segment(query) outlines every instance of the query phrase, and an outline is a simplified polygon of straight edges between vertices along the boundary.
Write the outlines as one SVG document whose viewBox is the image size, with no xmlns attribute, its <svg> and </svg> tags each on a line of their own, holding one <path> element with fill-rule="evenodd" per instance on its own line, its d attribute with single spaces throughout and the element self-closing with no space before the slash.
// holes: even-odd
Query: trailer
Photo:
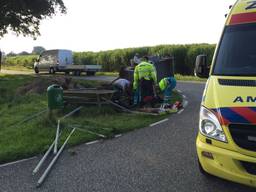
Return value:
<svg viewBox="0 0 256 192">
<path fill-rule="evenodd" d="M 84 72 L 89 76 L 94 76 L 96 72 L 101 71 L 102 67 L 101 65 L 68 65 L 63 69 L 59 69 L 61 70 L 67 74 L 69 74 L 71 72 L 75 75 L 81 75 L 82 72 Z"/>
<path fill-rule="evenodd" d="M 34 69 L 35 73 L 40 73 L 38 72 L 46 71 L 50 73 L 51 74 L 53 74 L 57 72 L 63 72 L 67 74 L 72 73 L 74 74 L 72 75 L 80 75 L 84 72 L 88 75 L 95 75 L 95 73 L 101 70 L 103 66 L 99 65 L 75 65 L 73 62 L 73 54 L 71 50 L 57 49 L 55 50 L 47 50 L 42 52 L 34 64 Z"/>
</svg>

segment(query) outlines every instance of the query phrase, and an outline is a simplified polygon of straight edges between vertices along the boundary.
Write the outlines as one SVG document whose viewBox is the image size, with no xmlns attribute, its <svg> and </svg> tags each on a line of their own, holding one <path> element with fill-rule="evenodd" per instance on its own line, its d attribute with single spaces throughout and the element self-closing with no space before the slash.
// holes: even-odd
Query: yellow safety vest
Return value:
<svg viewBox="0 0 256 192">
<path fill-rule="evenodd" d="M 168 82 L 167 78 L 163 78 L 159 83 L 159 87 L 161 90 L 161 91 L 165 90 L 168 84 L 167 80 Z"/>
<path fill-rule="evenodd" d="M 135 67 L 134 76 L 133 89 L 137 89 L 138 87 L 139 82 L 143 77 L 146 80 L 153 80 L 156 84 L 157 82 L 157 78 L 156 71 L 154 65 L 147 62 L 141 62 L 140 64 Z"/>
</svg>

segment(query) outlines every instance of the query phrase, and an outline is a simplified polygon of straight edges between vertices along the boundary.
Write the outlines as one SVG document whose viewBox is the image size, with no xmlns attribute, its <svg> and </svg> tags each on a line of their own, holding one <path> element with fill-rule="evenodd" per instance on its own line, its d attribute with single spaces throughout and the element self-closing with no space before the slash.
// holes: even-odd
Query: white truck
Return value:
<svg viewBox="0 0 256 192">
<path fill-rule="evenodd" d="M 101 70 L 103 66 L 99 65 L 74 65 L 73 62 L 73 55 L 71 50 L 57 49 L 53 50 L 47 50 L 42 52 L 34 64 L 34 69 L 35 73 L 38 73 L 42 71 L 47 71 L 51 74 L 53 74 L 56 72 L 66 72 L 64 73 L 68 74 L 71 72 L 75 75 L 79 76 L 82 72 L 86 72 L 87 75 L 95 75 L 95 73 Z"/>
</svg>

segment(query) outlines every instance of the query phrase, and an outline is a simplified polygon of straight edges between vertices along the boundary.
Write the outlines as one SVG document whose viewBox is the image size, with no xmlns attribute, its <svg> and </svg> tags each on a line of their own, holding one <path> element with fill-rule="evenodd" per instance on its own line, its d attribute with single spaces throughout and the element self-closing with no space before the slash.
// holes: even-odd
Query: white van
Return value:
<svg viewBox="0 0 256 192">
<path fill-rule="evenodd" d="M 71 50 L 58 49 L 54 50 L 47 50 L 42 52 L 34 64 L 34 69 L 35 73 L 38 73 L 42 71 L 47 71 L 51 74 L 53 74 L 56 72 L 64 72 L 69 75 L 69 72 L 73 72 L 74 75 L 79 75 L 83 72 L 86 72 L 88 76 L 89 75 L 95 75 L 96 72 L 101 70 L 101 65 L 74 65 L 73 62 L 73 54 Z"/>
<path fill-rule="evenodd" d="M 48 50 L 41 53 L 34 65 L 34 69 L 36 73 L 39 73 L 39 71 L 47 71 L 51 74 L 54 73 L 62 68 L 64 68 L 68 65 L 74 64 L 73 63 L 73 58 L 72 51 L 68 50 Z"/>
</svg>

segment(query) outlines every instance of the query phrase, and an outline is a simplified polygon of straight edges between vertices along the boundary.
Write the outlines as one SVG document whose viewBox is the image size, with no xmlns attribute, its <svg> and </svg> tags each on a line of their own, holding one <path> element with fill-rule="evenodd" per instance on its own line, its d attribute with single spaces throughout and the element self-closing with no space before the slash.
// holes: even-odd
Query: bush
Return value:
<svg viewBox="0 0 256 192">
<path fill-rule="evenodd" d="M 7 57 L 4 59 L 3 66 L 10 67 L 22 68 L 33 69 L 33 65 L 38 56 L 36 55 L 23 55 L 21 56 L 17 56 Z"/>
</svg>

